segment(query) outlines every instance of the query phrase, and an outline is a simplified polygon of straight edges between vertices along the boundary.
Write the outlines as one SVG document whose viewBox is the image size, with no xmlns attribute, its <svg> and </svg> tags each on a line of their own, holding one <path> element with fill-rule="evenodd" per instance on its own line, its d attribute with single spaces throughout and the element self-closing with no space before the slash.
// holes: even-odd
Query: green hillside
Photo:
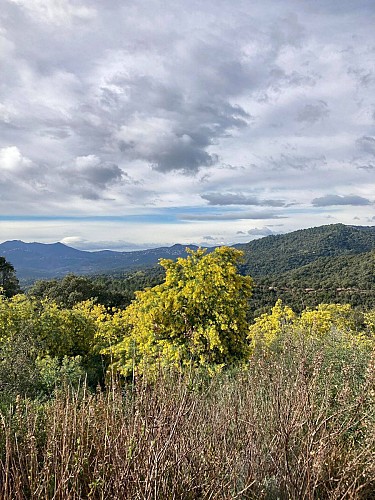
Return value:
<svg viewBox="0 0 375 500">
<path fill-rule="evenodd" d="M 355 255 L 346 255 L 334 257 L 322 257 L 311 263 L 301 267 L 279 275 L 272 280 L 280 286 L 286 285 L 305 288 L 323 289 L 342 288 L 349 289 L 347 288 L 369 290 L 367 289 L 375 290 L 375 249 L 373 251 Z"/>
<path fill-rule="evenodd" d="M 313 307 L 320 303 L 349 303 L 356 307 L 369 308 L 375 307 L 375 249 L 374 251 L 353 255 L 343 255 L 332 257 L 321 257 L 307 265 L 283 273 L 259 277 L 256 281 L 256 286 L 252 300 L 251 306 L 254 316 L 273 305 L 279 297 L 287 304 L 299 311 L 308 306 Z"/>
<path fill-rule="evenodd" d="M 236 246 L 245 252 L 245 262 L 242 269 L 243 272 L 255 277 L 279 274 L 307 265 L 323 257 L 333 257 L 343 255 L 352 255 L 364 253 L 375 249 L 375 227 L 362 227 L 348 226 L 341 224 L 336 224 L 295 231 L 282 235 L 273 235 L 241 245 Z"/>
</svg>

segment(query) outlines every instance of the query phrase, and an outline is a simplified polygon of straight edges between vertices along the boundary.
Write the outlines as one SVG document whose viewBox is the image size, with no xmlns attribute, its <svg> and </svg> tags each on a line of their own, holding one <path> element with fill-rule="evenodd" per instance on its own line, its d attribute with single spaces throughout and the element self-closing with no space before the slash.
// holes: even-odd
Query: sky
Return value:
<svg viewBox="0 0 375 500">
<path fill-rule="evenodd" d="M 19 239 L 25 241 L 62 242 L 79 249 L 129 250 L 182 243 L 208 246 L 246 242 L 258 237 L 327 224 L 375 225 L 375 2 L 371 0 L 204 0 L 0 0 L 0 241 Z"/>
</svg>

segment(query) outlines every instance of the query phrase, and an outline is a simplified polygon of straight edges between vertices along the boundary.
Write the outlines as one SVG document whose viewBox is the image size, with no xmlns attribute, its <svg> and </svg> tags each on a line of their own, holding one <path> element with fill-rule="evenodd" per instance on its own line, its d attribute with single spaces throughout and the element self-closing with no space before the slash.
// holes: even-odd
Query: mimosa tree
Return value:
<svg viewBox="0 0 375 500">
<path fill-rule="evenodd" d="M 156 370 L 161 366 L 173 366 L 180 367 L 192 364 L 209 366 L 213 369 L 246 359 L 248 354 L 247 339 L 248 327 L 246 317 L 247 308 L 253 285 L 252 279 L 239 274 L 237 267 L 242 257 L 242 252 L 232 248 L 221 247 L 208 254 L 205 250 L 189 251 L 187 258 L 180 258 L 175 261 L 163 259 L 159 262 L 166 270 L 165 282 L 159 285 L 136 294 L 136 298 L 126 310 L 118 312 L 114 322 L 123 326 L 117 332 L 117 341 L 103 352 L 110 353 L 120 371 L 127 376 L 135 368 L 140 372 L 147 366 L 147 370 Z"/>
</svg>

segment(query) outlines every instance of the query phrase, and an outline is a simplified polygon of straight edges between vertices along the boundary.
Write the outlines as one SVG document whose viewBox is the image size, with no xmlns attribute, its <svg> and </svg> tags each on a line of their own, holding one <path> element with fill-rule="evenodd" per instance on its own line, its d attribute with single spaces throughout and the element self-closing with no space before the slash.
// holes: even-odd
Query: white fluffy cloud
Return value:
<svg viewBox="0 0 375 500">
<path fill-rule="evenodd" d="M 0 164 L 3 174 L 7 172 L 16 172 L 23 173 L 23 170 L 28 168 L 32 163 L 30 159 L 23 157 L 17 146 L 11 146 L 0 149 Z"/>
</svg>

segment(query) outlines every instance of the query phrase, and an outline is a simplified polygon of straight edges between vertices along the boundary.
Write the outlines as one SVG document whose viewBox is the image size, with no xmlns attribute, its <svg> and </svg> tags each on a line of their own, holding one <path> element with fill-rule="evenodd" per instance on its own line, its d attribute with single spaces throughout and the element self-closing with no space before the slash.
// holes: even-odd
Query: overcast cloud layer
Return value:
<svg viewBox="0 0 375 500">
<path fill-rule="evenodd" d="M 375 6 L 373 0 L 314 0 L 215 1 L 145 0 L 134 2 L 115 0 L 0 0 L 0 240 L 15 239 L 64 242 L 80 248 L 103 248 L 126 249 L 175 243 L 228 244 L 311 226 L 340 222 L 359 225 L 375 224 Z"/>
</svg>

